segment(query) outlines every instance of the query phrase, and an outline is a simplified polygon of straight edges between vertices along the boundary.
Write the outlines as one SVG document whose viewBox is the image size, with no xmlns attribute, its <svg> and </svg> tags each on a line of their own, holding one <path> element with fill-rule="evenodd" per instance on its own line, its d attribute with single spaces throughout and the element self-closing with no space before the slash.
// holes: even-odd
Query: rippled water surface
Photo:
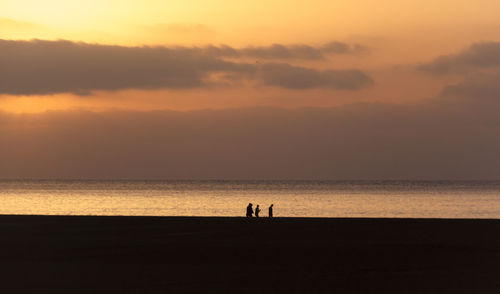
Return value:
<svg viewBox="0 0 500 294">
<path fill-rule="evenodd" d="M 37 180 L 0 180 L 0 214 L 88 215 L 143 215 L 166 216 L 244 216 L 246 207 L 249 202 L 261 205 L 261 216 L 267 216 L 267 207 L 274 202 L 274 216 L 301 217 L 397 217 L 440 218 L 500 218 L 500 182 L 423 182 L 401 181 L 356 181 L 352 182 L 320 181 L 87 181 L 65 180 L 59 181 Z"/>
</svg>

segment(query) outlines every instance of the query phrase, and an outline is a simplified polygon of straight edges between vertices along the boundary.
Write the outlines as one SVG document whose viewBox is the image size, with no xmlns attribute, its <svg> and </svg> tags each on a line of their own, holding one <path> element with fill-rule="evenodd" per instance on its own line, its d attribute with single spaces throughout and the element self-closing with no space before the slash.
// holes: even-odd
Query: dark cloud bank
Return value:
<svg viewBox="0 0 500 294">
<path fill-rule="evenodd" d="M 167 111 L 90 113 L 77 111 L 26 115 L 0 114 L 0 178 L 86 178 L 227 179 L 500 179 L 500 99 L 485 99 L 448 96 L 416 105 L 358 104 L 335 108 L 305 108 L 294 110 L 271 108 L 240 109 L 213 111 L 171 112 Z"/>
<path fill-rule="evenodd" d="M 335 89 L 356 90 L 372 85 L 372 79 L 360 70 L 333 70 L 321 71 L 274 61 L 266 63 L 237 62 L 233 59 L 246 57 L 275 60 L 284 59 L 319 59 L 328 54 L 353 54 L 360 51 L 363 47 L 334 42 L 318 48 L 302 45 L 287 46 L 275 45 L 268 47 L 252 47 L 237 49 L 226 46 L 218 47 L 211 46 L 198 48 L 176 47 L 131 47 L 111 46 L 63 41 L 18 41 L 0 40 L 0 94 L 20 95 L 49 94 L 68 92 L 84 95 L 96 90 L 117 90 L 134 88 L 141 89 L 170 88 L 177 89 L 194 88 L 210 86 L 209 77 L 213 74 L 221 73 L 229 75 L 233 78 L 254 80 L 258 83 L 271 86 L 293 89 L 306 89 L 322 87 Z"/>
</svg>

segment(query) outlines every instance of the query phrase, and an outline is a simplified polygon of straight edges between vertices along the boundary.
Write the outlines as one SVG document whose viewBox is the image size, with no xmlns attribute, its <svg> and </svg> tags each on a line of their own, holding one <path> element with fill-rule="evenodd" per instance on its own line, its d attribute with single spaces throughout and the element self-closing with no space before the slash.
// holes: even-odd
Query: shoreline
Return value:
<svg viewBox="0 0 500 294">
<path fill-rule="evenodd" d="M 292 220 L 302 221 L 311 220 L 385 220 L 421 221 L 451 221 L 455 220 L 460 221 L 496 221 L 500 222 L 500 218 L 455 218 L 445 217 L 441 218 L 435 217 L 430 218 L 422 217 L 344 217 L 317 217 L 313 216 L 309 217 L 306 216 L 302 217 L 297 217 L 293 216 L 289 217 L 285 216 L 277 216 L 270 218 L 266 216 L 248 218 L 244 216 L 185 216 L 181 215 L 177 216 L 147 215 L 76 215 L 48 214 L 0 214 L 0 218 L 7 217 L 38 217 L 43 218 L 47 217 L 74 218 L 145 218 L 172 219 L 228 219 L 226 220 L 235 219 L 253 219 Z"/>
</svg>

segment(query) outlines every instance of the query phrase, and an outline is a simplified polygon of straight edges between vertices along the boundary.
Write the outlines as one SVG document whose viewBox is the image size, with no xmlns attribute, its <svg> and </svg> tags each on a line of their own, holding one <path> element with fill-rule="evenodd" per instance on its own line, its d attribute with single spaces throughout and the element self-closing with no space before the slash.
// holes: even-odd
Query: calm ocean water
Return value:
<svg viewBox="0 0 500 294">
<path fill-rule="evenodd" d="M 397 181 L 95 181 L 63 180 L 59 181 L 39 180 L 0 180 L 0 214 L 82 215 L 141 215 L 164 216 L 244 216 L 246 207 L 249 202 L 260 205 L 262 210 L 261 216 L 267 216 L 267 207 L 274 202 L 274 216 L 299 217 L 388 217 L 431 218 L 500 218 L 500 181 L 491 182 L 451 182 Z"/>
</svg>

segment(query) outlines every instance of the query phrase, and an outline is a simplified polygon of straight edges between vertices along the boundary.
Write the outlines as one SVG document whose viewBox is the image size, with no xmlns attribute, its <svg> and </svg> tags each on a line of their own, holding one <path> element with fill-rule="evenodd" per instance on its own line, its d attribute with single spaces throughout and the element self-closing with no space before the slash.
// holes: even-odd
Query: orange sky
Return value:
<svg viewBox="0 0 500 294">
<path fill-rule="evenodd" d="M 373 86 L 357 91 L 348 91 L 327 89 L 287 90 L 255 85 L 234 85 L 225 88 L 184 90 L 158 89 L 153 90 L 127 89 L 116 91 L 94 91 L 91 96 L 80 97 L 69 93 L 57 93 L 53 95 L 0 95 L 0 110 L 19 113 L 52 110 L 82 109 L 99 110 L 123 108 L 140 110 L 159 109 L 185 110 L 211 108 L 226 108 L 269 105 L 284 107 L 317 106 L 331 106 L 363 101 L 407 102 L 437 96 L 443 86 L 458 81 L 453 77 L 429 77 L 415 72 L 413 68 L 420 63 L 427 62 L 440 55 L 457 52 L 474 42 L 498 40 L 500 2 L 491 0 L 469 1 L 407 1 L 393 0 L 381 2 L 373 0 L 339 1 L 264 1 L 240 2 L 220 0 L 214 1 L 162 1 L 158 0 L 136 1 L 89 1 L 36 0 L 4 1 L 0 2 L 0 39 L 21 40 L 37 39 L 56 40 L 61 39 L 101 44 L 115 44 L 127 46 L 157 45 L 170 46 L 199 46 L 224 44 L 237 48 L 256 46 L 302 44 L 317 46 L 333 41 L 364 45 L 368 51 L 358 55 L 336 55 L 320 61 L 291 61 L 310 68 L 335 69 L 360 69 L 374 80 Z"/>
</svg>

